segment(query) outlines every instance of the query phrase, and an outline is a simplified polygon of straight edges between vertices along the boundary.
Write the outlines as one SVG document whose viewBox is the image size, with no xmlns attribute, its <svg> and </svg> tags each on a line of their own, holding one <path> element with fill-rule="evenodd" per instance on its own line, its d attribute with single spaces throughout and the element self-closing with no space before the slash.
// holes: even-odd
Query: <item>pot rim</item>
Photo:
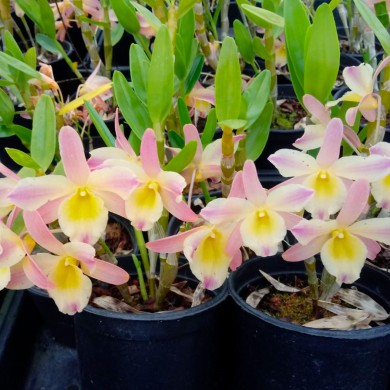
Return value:
<svg viewBox="0 0 390 390">
<path fill-rule="evenodd" d="M 303 326 L 282 321 L 254 308 L 247 304 L 239 294 L 242 289 L 249 284 L 262 279 L 263 278 L 259 273 L 259 276 L 255 275 L 243 285 L 236 288 L 235 283 L 240 273 L 244 272 L 247 264 L 252 261 L 268 259 L 258 257 L 249 260 L 241 265 L 230 277 L 228 282 L 229 292 L 230 295 L 239 308 L 259 319 L 279 328 L 287 329 L 294 332 L 308 334 L 314 336 L 336 339 L 372 339 L 382 337 L 390 336 L 390 324 L 388 324 L 368 329 L 350 330 L 339 330 L 317 329 Z M 388 279 L 390 288 L 390 278 L 381 271 L 367 265 L 365 267 L 368 272 L 376 273 L 379 277 Z M 279 272 L 285 274 L 295 274 L 301 272 L 294 270 L 289 272 Z M 353 284 L 357 286 L 364 286 L 359 279 L 359 280 Z M 389 295 L 389 304 L 390 302 L 390 293 Z"/>
<path fill-rule="evenodd" d="M 217 306 L 223 302 L 228 297 L 228 286 L 226 280 L 225 283 L 219 288 L 213 291 L 208 291 L 214 295 L 210 300 L 197 306 L 182 310 L 153 313 L 142 313 L 138 314 L 132 313 L 121 313 L 94 307 L 88 304 L 83 311 L 94 315 L 123 320 L 148 321 L 158 322 L 165 321 L 176 321 L 186 317 L 191 317 Z M 181 279 L 191 280 L 191 278 L 182 275 Z M 77 316 L 83 313 L 76 313 Z"/>
</svg>

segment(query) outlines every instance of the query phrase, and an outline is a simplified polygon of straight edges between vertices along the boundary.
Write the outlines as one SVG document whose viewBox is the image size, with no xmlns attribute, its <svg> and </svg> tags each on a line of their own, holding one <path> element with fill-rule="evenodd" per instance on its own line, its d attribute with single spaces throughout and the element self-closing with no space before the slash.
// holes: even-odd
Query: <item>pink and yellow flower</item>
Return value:
<svg viewBox="0 0 390 390">
<path fill-rule="evenodd" d="M 364 180 L 358 180 L 352 184 L 347 197 L 336 219 L 325 221 L 316 219 L 310 220 L 304 219 L 293 228 L 292 232 L 299 242 L 287 250 L 282 256 L 286 261 L 299 261 L 307 259 L 319 253 L 324 266 L 331 275 L 335 276 L 338 283 L 352 283 L 359 278 L 361 270 L 367 258 L 374 259 L 380 250 L 379 242 L 390 245 L 390 218 L 377 218 L 358 220 L 360 216 L 367 206 L 370 189 L 369 183 Z"/>
</svg>

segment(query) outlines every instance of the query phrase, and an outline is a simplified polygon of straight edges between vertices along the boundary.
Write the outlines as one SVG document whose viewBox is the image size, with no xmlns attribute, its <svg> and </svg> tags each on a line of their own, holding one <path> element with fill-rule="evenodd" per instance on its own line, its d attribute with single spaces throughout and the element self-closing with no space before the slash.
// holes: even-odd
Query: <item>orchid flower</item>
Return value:
<svg viewBox="0 0 390 390">
<path fill-rule="evenodd" d="M 380 63 L 375 72 L 370 64 L 363 63 L 357 66 L 346 67 L 343 72 L 343 76 L 345 83 L 350 89 L 351 91 L 347 92 L 338 100 L 326 103 L 330 106 L 336 105 L 338 102 L 343 101 L 357 102 L 359 104 L 355 107 L 349 108 L 346 113 L 346 121 L 351 127 L 354 123 L 359 110 L 363 116 L 367 121 L 372 122 L 377 118 L 377 112 L 380 107 L 381 98 L 378 93 L 374 93 L 374 85 L 379 74 L 390 62 L 390 56 L 388 56 Z"/>
<path fill-rule="evenodd" d="M 136 15 L 140 25 L 140 28 L 139 33 L 144 36 L 148 39 L 150 39 L 156 36 L 156 31 L 154 27 L 147 21 L 145 17 L 138 12 L 136 12 Z"/>
<path fill-rule="evenodd" d="M 245 199 L 234 197 L 230 193 L 227 199 L 220 198 L 213 200 L 200 212 L 201 216 L 211 223 L 215 224 L 226 223 L 234 223 L 236 227 L 234 234 L 229 240 L 236 241 L 238 246 L 244 245 L 252 250 L 259 256 L 270 256 L 277 253 L 279 244 L 285 237 L 288 229 L 292 228 L 301 218 L 293 213 L 301 211 L 314 192 L 301 185 L 293 184 L 280 186 L 268 192 L 262 186 L 258 178 L 256 167 L 253 161 L 247 160 L 244 165 L 242 175 L 236 175 L 233 186 L 237 186 L 237 180 L 243 181 L 241 185 L 244 189 Z"/>
<path fill-rule="evenodd" d="M 295 176 L 284 183 L 300 183 L 316 191 L 304 208 L 311 213 L 314 218 L 325 219 L 339 211 L 345 200 L 348 188 L 354 180 L 369 178 L 370 181 L 376 181 L 387 175 L 390 171 L 390 161 L 384 157 L 371 155 L 367 157 L 357 156 L 348 156 L 339 158 L 340 148 L 343 132 L 343 125 L 340 119 L 334 118 L 328 124 L 322 145 L 316 158 L 299 151 L 287 149 L 282 149 L 269 156 L 269 161 L 274 164 L 282 176 L 289 177 Z"/>
<path fill-rule="evenodd" d="M 0 178 L 0 219 L 1 219 L 8 215 L 15 207 L 14 203 L 9 199 L 9 195 L 16 186 L 19 180 L 20 180 L 19 176 L 4 165 L 0 162 L 0 173 L 4 175 L 5 177 Z"/>
<path fill-rule="evenodd" d="M 146 231 L 151 229 L 154 223 L 158 221 L 162 214 L 164 207 L 173 215 L 179 219 L 184 221 L 193 222 L 197 219 L 197 215 L 189 208 L 183 200 L 182 192 L 186 185 L 185 179 L 179 173 L 163 171 L 161 168 L 158 155 L 155 135 L 153 129 L 147 129 L 144 134 L 141 143 L 140 157 L 141 165 L 134 164 L 132 168 L 137 178 L 137 184 L 133 186 L 125 204 L 127 217 L 136 229 Z"/>
<path fill-rule="evenodd" d="M 63 244 L 58 240 L 54 236 L 49 230 L 40 216 L 37 212 L 24 212 L 24 221 L 31 237 L 41 246 L 52 253 L 39 253 L 32 256 L 42 268 L 53 285 L 47 289 L 49 295 L 53 298 L 60 311 L 65 314 L 73 315 L 77 312 L 81 312 L 88 303 L 92 289 L 92 283 L 89 277 L 91 277 L 113 285 L 119 285 L 127 282 L 129 277 L 128 273 L 119 267 L 115 265 L 99 259 L 95 258 L 95 251 L 94 247 L 86 243 L 80 242 L 70 242 Z"/>
<path fill-rule="evenodd" d="M 193 116 L 193 115 L 198 116 L 202 118 L 206 118 L 211 109 L 211 105 L 215 105 L 215 91 L 213 87 L 204 88 L 200 82 L 197 82 L 189 94 L 186 96 L 185 101 L 187 106 L 190 107 L 190 115 Z"/>
<path fill-rule="evenodd" d="M 375 181 L 371 183 L 371 193 L 377 203 L 377 207 L 390 211 L 390 174 L 389 174 L 379 180 Z M 380 142 L 370 148 L 370 154 L 383 156 L 390 160 L 390 144 L 386 142 Z"/>
<path fill-rule="evenodd" d="M 336 277 L 337 283 L 352 283 L 359 278 L 361 270 L 367 258 L 374 259 L 380 250 L 379 242 L 390 245 L 390 218 L 378 218 L 357 220 L 366 207 L 370 191 L 369 183 L 365 180 L 358 180 L 352 184 L 345 202 L 335 220 L 324 221 L 316 219 L 310 220 L 302 220 L 291 230 L 299 242 L 288 249 L 282 256 L 286 261 L 298 261 L 307 259 L 319 253 L 324 266 L 330 274 Z"/>
<path fill-rule="evenodd" d="M 306 125 L 305 127 L 303 136 L 296 140 L 293 146 L 304 151 L 312 150 L 321 147 L 326 132 L 326 128 L 331 119 L 330 110 L 313 96 L 309 94 L 305 94 L 303 97 L 303 102 L 306 108 L 311 114 L 311 120 L 313 124 Z M 356 133 L 352 129 L 347 126 L 344 126 L 344 136 L 348 141 L 352 145 L 356 148 L 360 148 L 361 143 Z"/>
<path fill-rule="evenodd" d="M 187 231 L 171 236 L 147 243 L 146 247 L 154 252 L 165 253 L 174 253 L 183 251 L 185 256 L 188 260 L 192 272 L 199 280 L 207 290 L 213 290 L 221 286 L 227 278 L 229 265 L 234 270 L 242 261 L 242 257 L 238 246 L 233 242 L 228 240 L 231 234 L 232 228 L 231 224 L 214 225 L 212 224 L 206 224 Z"/>
<path fill-rule="evenodd" d="M 39 209 L 39 211 L 47 223 L 57 219 L 62 230 L 73 241 L 79 241 L 93 244 L 100 238 L 106 227 L 109 211 L 124 215 L 124 202 L 136 180 L 129 169 L 122 167 L 113 167 L 96 170 L 91 172 L 86 161 L 82 143 L 76 131 L 67 125 L 60 130 L 59 137 L 60 152 L 66 176 L 51 175 L 21 179 L 9 196 L 12 203 L 25 210 L 31 211 Z"/>
<path fill-rule="evenodd" d="M 275 60 L 275 66 L 279 69 L 286 65 L 287 65 L 287 55 L 286 51 L 285 38 L 283 33 L 279 37 L 274 40 Z"/>
<path fill-rule="evenodd" d="M 55 23 L 55 27 L 57 32 L 56 37 L 59 41 L 64 41 L 66 36 L 66 29 L 72 27 L 71 23 L 71 19 L 74 14 L 74 6 L 72 2 L 68 0 L 63 1 L 54 3 L 56 4 L 50 4 L 54 15 Z"/>
</svg>

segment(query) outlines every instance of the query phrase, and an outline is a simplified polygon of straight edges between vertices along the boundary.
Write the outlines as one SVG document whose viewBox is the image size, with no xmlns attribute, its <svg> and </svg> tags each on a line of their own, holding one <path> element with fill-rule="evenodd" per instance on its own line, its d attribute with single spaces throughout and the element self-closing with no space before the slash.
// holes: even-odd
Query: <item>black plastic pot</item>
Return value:
<svg viewBox="0 0 390 390">
<path fill-rule="evenodd" d="M 281 275 L 304 275 L 304 263 L 287 263 L 277 256 L 267 258 L 255 258 L 245 263 L 229 278 L 229 290 L 235 304 L 233 333 L 234 337 L 235 374 L 232 388 L 249 389 L 289 389 L 310 390 L 314 389 L 361 390 L 386 390 L 390 384 L 390 324 L 365 330 L 340 331 L 313 329 L 281 321 L 270 316 L 246 304 L 243 297 L 247 295 L 249 287 L 259 287 L 267 283 L 257 270 L 261 269 L 276 278 Z M 358 289 L 368 294 L 384 306 L 386 310 L 390 311 L 390 279 L 388 275 L 370 266 L 365 266 L 360 278 L 355 284 Z"/>
<path fill-rule="evenodd" d="M 224 358 L 222 344 L 228 342 L 222 338 L 224 326 L 220 319 L 224 308 L 224 302 L 227 296 L 227 288 L 226 283 L 210 301 L 193 308 L 177 311 L 148 314 L 139 314 L 117 313 L 88 306 L 83 312 L 75 316 L 75 323 L 77 346 L 80 364 L 82 389 L 108 389 L 112 390 L 130 388 L 140 390 L 158 388 L 162 390 L 221 389 L 226 388 L 224 382 L 226 375 L 223 364 Z"/>
</svg>

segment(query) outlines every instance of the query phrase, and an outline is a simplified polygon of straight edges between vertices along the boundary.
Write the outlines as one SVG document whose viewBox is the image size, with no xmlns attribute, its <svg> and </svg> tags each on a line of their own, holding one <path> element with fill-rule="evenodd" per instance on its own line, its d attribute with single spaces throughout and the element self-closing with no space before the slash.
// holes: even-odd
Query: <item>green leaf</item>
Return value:
<svg viewBox="0 0 390 390">
<path fill-rule="evenodd" d="M 25 146 L 29 149 L 30 149 L 32 133 L 32 130 L 26 127 L 20 125 L 14 124 L 13 123 L 12 129 L 11 127 L 13 134 L 14 134 L 20 139 L 24 146 Z"/>
<path fill-rule="evenodd" d="M 205 127 L 201 136 L 201 141 L 203 148 L 203 149 L 209 144 L 213 141 L 215 133 L 217 126 L 217 120 L 216 115 L 215 108 L 212 108 L 209 113 L 207 117 L 207 121 L 206 122 Z"/>
<path fill-rule="evenodd" d="M 34 161 L 30 155 L 17 149 L 11 148 L 5 148 L 6 151 L 13 161 L 17 163 L 17 164 L 21 166 L 30 168 L 35 170 L 36 171 L 40 170 L 40 167 L 38 163 Z"/>
<path fill-rule="evenodd" d="M 132 130 L 139 139 L 141 139 L 146 129 L 152 127 L 152 123 L 147 110 L 143 103 L 138 97 L 122 73 L 118 71 L 115 71 L 113 77 L 113 86 L 115 98 L 118 104 L 120 111 Z"/>
<path fill-rule="evenodd" d="M 15 111 L 14 105 L 11 99 L 8 94 L 1 89 L 0 90 L 0 112 L 1 122 L 4 124 L 8 126 L 12 124 L 14 119 Z"/>
<path fill-rule="evenodd" d="M 151 27 L 157 32 L 162 24 L 160 20 L 150 11 L 145 7 L 138 3 L 134 1 L 131 1 L 131 3 L 136 9 L 146 20 Z"/>
<path fill-rule="evenodd" d="M 122 25 L 118 23 L 115 27 L 111 29 L 111 42 L 112 46 L 115 46 L 122 38 L 125 30 L 124 29 Z"/>
<path fill-rule="evenodd" d="M 304 66 L 305 41 L 306 33 L 310 25 L 305 6 L 301 0 L 284 0 L 284 7 L 285 29 L 285 38 L 289 71 L 290 71 L 291 77 L 295 92 L 300 100 L 303 94 L 304 76 Z"/>
<path fill-rule="evenodd" d="M 176 132 L 172 130 L 173 131 L 169 131 L 168 134 L 169 144 L 173 147 L 182 149 L 185 145 L 185 140 Z"/>
<path fill-rule="evenodd" d="M 150 65 L 150 61 L 141 46 L 137 44 L 131 44 L 130 49 L 130 69 L 132 80 L 134 90 L 138 97 L 146 104 L 147 98 L 147 86 L 148 74 Z"/>
<path fill-rule="evenodd" d="M 36 34 L 36 39 L 37 43 L 47 51 L 48 51 L 54 54 L 58 54 L 58 55 L 62 54 L 57 45 L 57 41 L 55 41 L 48 36 L 43 34 Z"/>
<path fill-rule="evenodd" d="M 241 7 L 248 18 L 258 26 L 267 29 L 273 26 L 284 28 L 284 18 L 277 14 L 268 10 L 251 5 L 243 4 Z"/>
<path fill-rule="evenodd" d="M 89 101 L 84 101 L 85 107 L 86 107 L 90 117 L 92 120 L 100 136 L 104 142 L 107 146 L 115 146 L 115 139 L 114 137 L 111 133 L 109 129 L 102 118 Z"/>
<path fill-rule="evenodd" d="M 176 12 L 176 18 L 178 19 L 182 17 L 188 13 L 194 6 L 197 0 L 180 0 L 179 5 Z"/>
<path fill-rule="evenodd" d="M 41 77 L 40 73 L 23 62 L 18 60 L 15 58 L 5 53 L 0 51 L 0 64 L 3 64 L 13 68 L 22 72 L 33 78 L 41 79 Z"/>
<path fill-rule="evenodd" d="M 389 20 L 389 13 L 387 9 L 387 5 L 385 1 L 382 1 L 382 2 L 374 4 L 375 13 L 378 19 L 382 24 L 385 28 L 388 28 L 390 23 Z"/>
<path fill-rule="evenodd" d="M 56 118 L 54 105 L 52 99 L 47 95 L 41 95 L 34 112 L 31 142 L 31 158 L 39 164 L 40 168 L 44 171 L 46 171 L 52 162 L 55 154 L 56 142 Z"/>
<path fill-rule="evenodd" d="M 218 125 L 223 128 L 224 127 L 228 127 L 232 129 L 239 129 L 243 128 L 247 125 L 247 121 L 242 119 L 232 119 L 230 120 L 219 121 L 218 124 Z"/>
<path fill-rule="evenodd" d="M 9 54 L 20 61 L 24 62 L 24 57 L 22 52 L 14 38 L 11 33 L 7 30 L 5 30 L 4 35 L 4 40 L 6 51 Z"/>
<path fill-rule="evenodd" d="M 163 24 L 158 31 L 154 45 L 148 76 L 147 95 L 147 106 L 151 120 L 152 118 L 153 127 L 158 128 L 163 123 L 171 109 L 174 86 L 174 59 L 172 45 L 168 28 Z"/>
<path fill-rule="evenodd" d="M 239 117 L 241 101 L 241 73 L 237 48 L 233 38 L 228 36 L 223 40 L 215 78 L 215 93 L 216 105 L 215 105 L 218 121 L 223 121 L 232 119 L 236 119 Z"/>
<path fill-rule="evenodd" d="M 192 90 L 199 79 L 201 73 L 204 65 L 204 56 L 199 54 L 194 59 L 192 65 L 185 82 L 185 95 L 189 94 Z"/>
<path fill-rule="evenodd" d="M 265 47 L 260 37 L 257 36 L 253 38 L 253 48 L 256 55 L 261 58 L 265 60 L 267 60 L 271 58 L 271 56 L 270 54 Z"/>
<path fill-rule="evenodd" d="M 248 87 L 243 94 L 243 98 L 247 105 L 247 111 L 245 117 L 247 121 L 247 128 L 251 127 L 256 121 L 260 115 L 264 108 L 268 100 L 269 96 L 271 81 L 271 75 L 268 70 L 264 70 L 257 76 L 255 78 Z"/>
<path fill-rule="evenodd" d="M 180 96 L 178 99 L 177 103 L 178 109 L 179 119 L 181 127 L 182 127 L 186 124 L 188 124 L 192 123 L 191 118 L 188 111 L 186 104 L 183 98 L 183 97 Z"/>
<path fill-rule="evenodd" d="M 131 34 L 137 34 L 140 29 L 140 24 L 135 12 L 134 8 L 128 0 L 110 0 L 111 7 L 112 7 L 118 19 L 118 21 L 127 32 Z"/>
<path fill-rule="evenodd" d="M 246 134 L 246 158 L 255 161 L 259 157 L 263 151 L 268 139 L 271 124 L 273 115 L 273 110 L 274 108 L 272 103 L 268 102 L 264 109 L 262 113 L 258 118 L 256 122 L 247 130 Z"/>
<path fill-rule="evenodd" d="M 370 9 L 364 0 L 353 0 L 359 12 L 369 27 L 373 30 L 375 34 L 382 46 L 385 52 L 389 55 L 390 53 L 390 35 L 389 33 L 374 13 Z"/>
<path fill-rule="evenodd" d="M 337 31 L 333 15 L 328 5 L 324 3 L 317 8 L 316 12 L 310 32 L 307 38 L 307 43 L 305 49 L 304 82 L 304 92 L 312 95 L 324 104 L 327 101 L 332 90 L 338 74 L 340 61 L 340 49 Z"/>
<path fill-rule="evenodd" d="M 236 19 L 233 23 L 234 35 L 237 46 L 240 53 L 244 61 L 250 64 L 254 62 L 255 54 L 253 45 L 252 38 L 248 30 L 240 20 Z"/>
<path fill-rule="evenodd" d="M 141 139 L 137 137 L 137 136 L 133 130 L 130 134 L 129 139 L 128 139 L 131 146 L 136 154 L 139 155 L 140 153 L 140 151 Z"/>
<path fill-rule="evenodd" d="M 192 161 L 195 155 L 197 148 L 197 143 L 194 139 L 184 146 L 184 148 L 173 158 L 162 168 L 166 171 L 180 172 L 186 168 Z"/>
<path fill-rule="evenodd" d="M 30 48 L 29 48 L 25 54 L 24 60 L 27 65 L 34 69 L 36 67 L 37 61 L 36 48 L 34 47 Z"/>
<path fill-rule="evenodd" d="M 42 32 L 44 33 L 54 40 L 56 39 L 56 30 L 55 25 L 54 14 L 51 7 L 49 2 L 46 0 L 37 0 L 40 11 L 40 21 L 39 26 Z"/>
<path fill-rule="evenodd" d="M 62 161 L 59 161 L 55 166 L 53 170 L 52 174 L 65 176 L 65 172 Z"/>
</svg>

